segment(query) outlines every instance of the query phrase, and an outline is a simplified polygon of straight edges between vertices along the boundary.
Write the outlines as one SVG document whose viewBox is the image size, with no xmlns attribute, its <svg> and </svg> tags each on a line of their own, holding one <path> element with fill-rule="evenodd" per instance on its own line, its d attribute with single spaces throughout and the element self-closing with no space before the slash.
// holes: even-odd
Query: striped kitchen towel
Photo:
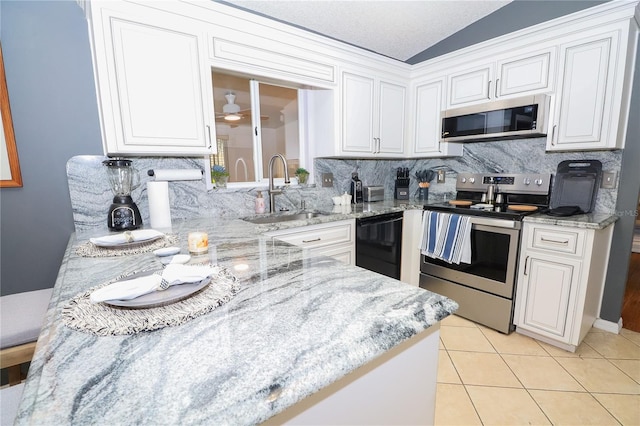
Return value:
<svg viewBox="0 0 640 426">
<path fill-rule="evenodd" d="M 469 217 L 455 214 L 443 213 L 426 210 L 423 214 L 422 228 L 423 232 L 420 248 L 422 254 L 433 258 L 440 259 L 449 263 L 471 263 L 471 225 Z"/>
</svg>

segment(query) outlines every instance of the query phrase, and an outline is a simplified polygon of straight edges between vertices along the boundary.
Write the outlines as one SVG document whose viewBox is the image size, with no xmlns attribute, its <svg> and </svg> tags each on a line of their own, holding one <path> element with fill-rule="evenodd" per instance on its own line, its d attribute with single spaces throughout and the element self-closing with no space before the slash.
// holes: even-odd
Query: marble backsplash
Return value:
<svg viewBox="0 0 640 426">
<path fill-rule="evenodd" d="M 396 167 L 408 167 L 412 177 L 416 171 L 425 169 L 444 170 L 446 175 L 445 183 L 439 185 L 433 180 L 429 192 L 429 199 L 453 198 L 457 173 L 526 173 L 555 173 L 559 162 L 566 160 L 600 160 L 605 171 L 620 171 L 622 151 L 561 152 L 545 153 L 545 138 L 526 139 L 465 144 L 463 156 L 446 158 L 398 159 L 360 159 L 316 158 L 314 164 L 315 182 L 320 182 L 321 173 L 332 172 L 334 177 L 334 184 L 332 188 L 290 186 L 282 194 L 277 196 L 277 207 L 298 210 L 303 199 L 308 209 L 322 209 L 331 208 L 331 197 L 349 190 L 351 173 L 357 170 L 364 186 L 380 185 L 385 187 L 385 198 L 392 199 Z M 264 184 L 250 187 L 207 190 L 203 181 L 169 181 L 169 192 L 172 220 L 179 220 L 200 217 L 241 216 L 254 214 L 254 203 L 257 191 L 263 191 L 268 210 L 269 199 Z M 66 164 L 74 222 L 77 231 L 106 229 L 106 215 L 113 196 L 108 183 L 102 156 L 75 156 Z M 132 196 L 139 208 L 144 223 L 149 224 L 149 215 L 146 182 L 153 179 L 146 174 L 147 169 L 205 169 L 203 158 L 132 157 L 134 166 L 139 170 L 141 185 L 133 191 Z M 599 188 L 594 212 L 614 215 L 617 198 L 617 184 L 615 189 Z M 410 189 L 412 196 L 417 190 L 417 181 L 412 179 Z"/>
</svg>

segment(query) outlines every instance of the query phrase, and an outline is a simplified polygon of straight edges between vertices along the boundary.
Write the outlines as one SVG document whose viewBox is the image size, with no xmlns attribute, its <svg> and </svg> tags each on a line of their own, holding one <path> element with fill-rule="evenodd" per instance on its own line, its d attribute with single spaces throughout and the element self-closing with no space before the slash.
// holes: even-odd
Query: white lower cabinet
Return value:
<svg viewBox="0 0 640 426">
<path fill-rule="evenodd" d="M 324 255 L 331 257 L 350 265 L 355 265 L 355 219 L 347 220 L 307 226 L 283 230 L 274 231 L 265 233 L 265 235 L 291 244 L 300 247 L 307 249 L 309 254 L 313 256 Z"/>
<path fill-rule="evenodd" d="M 607 268 L 613 225 L 602 230 L 524 223 L 519 267 L 514 320 L 517 332 L 573 352 L 582 341 L 598 317 Z"/>
</svg>

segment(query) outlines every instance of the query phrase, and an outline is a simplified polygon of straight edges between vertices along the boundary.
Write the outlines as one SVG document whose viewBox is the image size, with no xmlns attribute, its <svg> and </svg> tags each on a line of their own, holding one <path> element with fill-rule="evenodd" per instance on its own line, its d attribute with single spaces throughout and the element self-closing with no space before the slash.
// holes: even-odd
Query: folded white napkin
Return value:
<svg viewBox="0 0 640 426">
<path fill-rule="evenodd" d="M 117 234 L 110 235 L 94 238 L 90 238 L 91 242 L 97 245 L 114 245 L 123 244 L 129 242 L 139 242 L 148 240 L 165 235 L 163 233 L 152 229 L 139 230 L 129 231 Z"/>
<path fill-rule="evenodd" d="M 95 303 L 111 300 L 129 300 L 154 291 L 159 290 L 162 280 L 166 280 L 168 286 L 186 283 L 195 283 L 201 281 L 214 273 L 217 269 L 215 266 L 199 265 L 169 264 L 162 272 L 162 275 L 154 274 L 133 279 L 116 282 L 95 291 L 90 296 L 90 300 Z"/>
</svg>

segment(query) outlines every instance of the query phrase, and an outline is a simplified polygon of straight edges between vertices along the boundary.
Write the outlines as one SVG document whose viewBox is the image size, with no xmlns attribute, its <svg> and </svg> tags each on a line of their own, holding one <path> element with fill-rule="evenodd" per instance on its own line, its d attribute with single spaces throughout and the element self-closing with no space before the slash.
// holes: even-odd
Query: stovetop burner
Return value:
<svg viewBox="0 0 640 426">
<path fill-rule="evenodd" d="M 471 206 L 460 206 L 452 205 L 448 202 L 429 204 L 425 205 L 423 209 L 474 216 L 481 216 L 520 221 L 527 215 L 546 210 L 549 204 L 551 181 L 551 174 L 468 174 L 462 173 L 458 175 L 456 186 L 456 200 L 471 201 Z M 488 192 L 490 185 L 495 193 L 502 193 L 502 204 L 493 204 L 487 208 L 474 208 L 473 206 L 488 204 L 482 201 L 483 195 Z M 537 208 L 531 211 L 518 211 L 510 209 L 509 206 L 529 206 Z"/>
<path fill-rule="evenodd" d="M 520 221 L 526 216 L 538 212 L 538 210 L 534 211 L 516 211 L 508 209 L 506 205 L 494 206 L 491 208 L 474 208 L 470 206 L 457 206 L 451 205 L 447 202 L 442 203 L 428 204 L 424 205 L 424 209 L 428 210 L 459 214 L 463 215 L 491 217 L 502 219 L 506 219 Z"/>
</svg>

